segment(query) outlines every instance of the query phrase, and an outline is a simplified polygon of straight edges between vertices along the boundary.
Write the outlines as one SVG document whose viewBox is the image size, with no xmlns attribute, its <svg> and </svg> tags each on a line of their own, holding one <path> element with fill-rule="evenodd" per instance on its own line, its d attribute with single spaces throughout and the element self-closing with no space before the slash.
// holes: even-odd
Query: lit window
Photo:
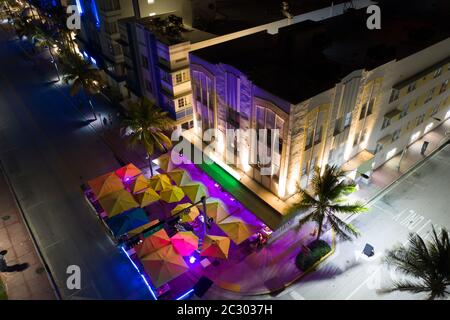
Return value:
<svg viewBox="0 0 450 320">
<path fill-rule="evenodd" d="M 178 107 L 181 108 L 185 107 L 186 103 L 186 98 L 181 98 L 179 99 L 178 100 Z"/>
<path fill-rule="evenodd" d="M 182 82 L 183 81 L 182 74 L 183 73 L 180 73 L 176 74 L 176 83 L 178 84 Z"/>
</svg>

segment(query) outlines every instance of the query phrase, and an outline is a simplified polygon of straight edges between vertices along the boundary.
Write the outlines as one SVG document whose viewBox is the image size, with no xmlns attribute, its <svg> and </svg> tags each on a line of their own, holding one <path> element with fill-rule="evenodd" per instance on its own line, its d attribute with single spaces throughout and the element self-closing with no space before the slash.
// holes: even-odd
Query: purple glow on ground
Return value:
<svg viewBox="0 0 450 320">
<path fill-rule="evenodd" d="M 219 199 L 225 204 L 230 214 L 240 217 L 242 220 L 251 225 L 257 226 L 259 228 L 265 227 L 264 226 L 263 222 L 258 219 L 254 214 L 245 207 L 230 194 L 227 191 L 223 190 L 219 184 L 195 165 L 191 163 L 184 159 L 184 163 L 178 165 L 178 167 L 187 171 L 190 175 L 194 183 L 198 181 L 204 184 L 208 190 L 210 197 Z"/>
</svg>

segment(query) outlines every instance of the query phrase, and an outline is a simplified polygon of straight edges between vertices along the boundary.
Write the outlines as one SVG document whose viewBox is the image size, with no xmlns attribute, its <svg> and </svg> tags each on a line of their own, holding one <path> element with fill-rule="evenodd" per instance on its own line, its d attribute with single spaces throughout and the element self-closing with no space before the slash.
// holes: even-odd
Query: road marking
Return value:
<svg viewBox="0 0 450 320">
<path fill-rule="evenodd" d="M 295 300 L 305 300 L 305 298 L 297 292 L 296 291 L 292 291 L 288 294 Z"/>
<path fill-rule="evenodd" d="M 349 300 L 355 293 L 370 281 L 371 281 L 374 276 L 381 270 L 381 266 L 378 266 L 374 272 L 364 281 L 348 295 L 345 299 L 345 300 Z"/>
</svg>

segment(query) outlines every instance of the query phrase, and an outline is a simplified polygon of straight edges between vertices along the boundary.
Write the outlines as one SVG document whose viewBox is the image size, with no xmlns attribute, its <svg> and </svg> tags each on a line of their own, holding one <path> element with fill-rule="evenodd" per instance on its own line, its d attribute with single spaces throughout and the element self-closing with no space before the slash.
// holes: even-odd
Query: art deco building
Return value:
<svg viewBox="0 0 450 320">
<path fill-rule="evenodd" d="M 284 201 L 295 192 L 297 183 L 306 188 L 316 165 L 322 167 L 326 164 L 336 164 L 349 171 L 351 177 L 357 180 L 369 178 L 372 171 L 450 116 L 450 39 L 449 10 L 443 10 L 444 1 L 439 1 L 436 8 L 426 3 L 415 2 L 401 12 L 382 7 L 382 30 L 369 30 L 366 26 L 366 10 L 351 10 L 346 14 L 318 22 L 308 21 L 281 28 L 277 34 L 270 34 L 264 31 L 190 52 L 190 63 L 195 125 L 193 130 L 199 140 L 205 129 L 216 128 L 222 136 L 228 128 L 280 129 L 281 135 L 279 141 L 266 141 L 269 149 L 278 142 L 280 153 L 272 152 L 271 175 L 261 175 L 262 166 L 251 157 L 258 145 L 252 144 L 251 138 L 240 142 L 245 145 L 235 151 L 239 161 L 233 164 L 220 164 L 241 177 L 241 182 L 263 198 L 270 199 L 263 195 L 268 192 Z M 219 135 L 218 141 L 225 141 Z"/>
</svg>

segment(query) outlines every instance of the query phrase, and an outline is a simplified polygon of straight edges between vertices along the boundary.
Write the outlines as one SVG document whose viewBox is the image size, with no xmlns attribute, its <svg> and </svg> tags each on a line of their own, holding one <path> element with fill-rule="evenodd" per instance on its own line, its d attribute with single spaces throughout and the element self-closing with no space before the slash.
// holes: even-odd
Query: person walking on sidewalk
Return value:
<svg viewBox="0 0 450 320">
<path fill-rule="evenodd" d="M 7 252 L 8 251 L 4 250 L 0 252 L 0 272 L 4 272 L 8 270 L 7 264 L 4 257 Z"/>
</svg>

